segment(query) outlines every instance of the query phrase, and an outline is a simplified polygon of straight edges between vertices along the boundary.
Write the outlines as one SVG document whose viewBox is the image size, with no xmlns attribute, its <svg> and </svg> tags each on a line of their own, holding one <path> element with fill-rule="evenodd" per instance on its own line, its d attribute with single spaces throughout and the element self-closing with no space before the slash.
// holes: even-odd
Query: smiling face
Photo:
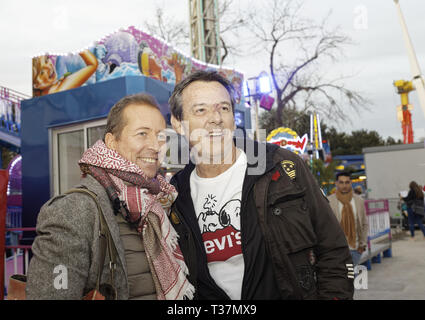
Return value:
<svg viewBox="0 0 425 320">
<path fill-rule="evenodd" d="M 185 135 L 188 139 L 190 146 L 195 149 L 200 157 L 202 162 L 217 163 L 226 159 L 235 146 L 232 139 L 235 126 L 231 100 L 228 92 L 225 87 L 218 82 L 214 81 L 194 81 L 182 91 L 182 101 L 183 109 L 182 122 L 173 118 L 173 125 L 177 132 Z"/>
<path fill-rule="evenodd" d="M 164 131 L 166 128 L 166 123 L 160 111 L 155 107 L 145 104 L 129 104 L 123 111 L 123 120 L 125 124 L 118 139 L 113 133 L 107 133 L 105 137 L 105 142 L 108 148 L 116 151 L 126 159 L 140 167 L 148 178 L 154 178 L 157 174 L 158 170 L 165 155 L 166 148 L 165 147 L 166 137 Z"/>
<path fill-rule="evenodd" d="M 51 60 L 47 56 L 43 56 L 38 58 L 37 70 L 32 71 L 36 73 L 35 77 L 33 79 L 33 84 L 34 88 L 42 90 L 48 88 L 54 84 L 57 80 L 57 76 L 55 68 Z"/>
</svg>

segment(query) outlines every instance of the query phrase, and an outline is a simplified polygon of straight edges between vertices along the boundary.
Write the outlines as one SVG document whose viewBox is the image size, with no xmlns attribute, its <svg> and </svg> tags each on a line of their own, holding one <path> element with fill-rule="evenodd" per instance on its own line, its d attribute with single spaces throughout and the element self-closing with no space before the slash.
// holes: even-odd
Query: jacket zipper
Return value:
<svg viewBox="0 0 425 320">
<path fill-rule="evenodd" d="M 241 207 L 241 246 L 242 253 L 244 260 L 244 267 L 245 265 L 245 256 L 244 252 L 245 244 L 245 239 L 244 234 L 245 234 L 243 226 L 244 226 L 244 217 L 247 215 L 243 214 L 242 214 L 244 211 L 246 207 L 247 199 L 250 193 L 255 186 L 258 180 L 255 180 L 251 185 L 245 194 L 246 195 L 242 194 L 242 196 L 245 198 L 241 199 L 244 207 Z M 241 300 L 245 300 L 247 298 L 244 296 L 245 292 L 244 293 L 245 284 L 244 286 L 246 272 L 245 271 L 245 266 L 244 268 L 244 273 L 242 281 Z M 258 213 L 256 208 L 255 207 L 257 216 L 258 216 Z M 267 188 L 268 190 L 268 186 L 267 184 Z"/>
<path fill-rule="evenodd" d="M 265 190 L 264 207 L 264 227 L 267 228 L 267 219 L 268 213 L 267 215 L 268 209 L 268 190 L 271 182 L 270 178 L 269 180 L 268 178 L 267 183 Z M 298 287 L 294 283 L 294 294 L 300 298 L 297 299 L 301 299 L 302 295 Z M 299 194 L 291 194 L 287 196 L 289 198 L 286 200 L 292 200 L 298 198 L 292 196 L 296 196 L 301 193 L 297 193 Z M 268 237 L 267 232 L 265 232 L 264 236 L 266 244 L 266 248 L 267 246 L 267 241 L 266 237 Z M 270 258 L 273 264 L 274 263 L 272 257 L 270 257 Z M 301 192 L 305 193 L 305 190 Z M 274 205 L 274 204 L 275 203 L 271 204 Z"/>
<path fill-rule="evenodd" d="M 242 281 L 241 296 L 241 300 L 245 300 L 247 298 L 244 296 L 245 292 L 244 293 L 245 284 L 244 286 L 246 271 L 245 273 L 246 267 L 244 250 L 245 246 L 245 239 L 243 229 L 244 231 L 243 225 L 244 227 L 244 218 L 245 214 L 242 214 L 244 211 L 246 207 L 246 200 L 248 196 L 255 184 L 255 181 L 250 187 L 246 194 L 245 198 L 240 200 L 242 200 L 244 205 L 241 209 L 240 221 L 241 225 L 241 248 L 244 264 L 244 271 Z"/>
</svg>

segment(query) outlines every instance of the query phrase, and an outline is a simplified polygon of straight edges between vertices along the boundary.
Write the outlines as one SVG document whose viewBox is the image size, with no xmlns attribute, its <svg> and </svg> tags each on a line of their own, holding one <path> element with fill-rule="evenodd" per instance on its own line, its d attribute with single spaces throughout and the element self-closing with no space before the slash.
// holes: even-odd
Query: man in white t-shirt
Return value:
<svg viewBox="0 0 425 320">
<path fill-rule="evenodd" d="M 236 148 L 232 141 L 235 127 L 232 109 L 232 103 L 228 92 L 223 85 L 216 81 L 206 82 L 199 81 L 193 83 L 185 89 L 182 95 L 182 104 L 187 106 L 187 122 L 178 122 L 174 119 L 173 124 L 179 133 L 187 134 L 192 138 L 191 145 L 191 156 L 197 168 L 190 173 L 190 193 L 193 203 L 207 258 L 209 273 L 219 287 L 232 299 L 241 299 L 242 286 L 244 271 L 244 262 L 241 245 L 240 215 L 242 188 L 247 167 L 247 161 L 245 153 L 241 150 Z"/>
<path fill-rule="evenodd" d="M 336 175 L 336 192 L 328 197 L 331 207 L 340 223 L 348 242 L 354 265 L 360 264 L 359 263 L 362 253 L 367 249 L 368 221 L 365 209 L 364 200 L 358 195 L 353 192 L 351 176 L 348 172 L 341 172 Z"/>
<path fill-rule="evenodd" d="M 171 210 L 170 219 L 179 236 L 179 244 L 189 270 L 189 280 L 196 288 L 195 299 L 316 299 L 351 299 L 353 292 L 353 279 L 347 268 L 352 262 L 344 235 L 324 196 L 303 160 L 291 152 L 272 144 L 262 144 L 246 139 L 233 139 L 235 127 L 234 114 L 236 106 L 234 88 L 228 80 L 214 71 L 196 71 L 177 84 L 169 101 L 173 128 L 189 142 L 191 162 L 171 179 L 179 194 Z"/>
</svg>

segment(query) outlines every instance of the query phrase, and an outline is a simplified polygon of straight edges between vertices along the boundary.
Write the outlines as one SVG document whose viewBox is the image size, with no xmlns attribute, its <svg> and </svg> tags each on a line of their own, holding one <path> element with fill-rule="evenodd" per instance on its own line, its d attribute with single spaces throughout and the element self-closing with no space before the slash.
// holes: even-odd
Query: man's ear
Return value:
<svg viewBox="0 0 425 320">
<path fill-rule="evenodd" d="M 181 121 L 177 120 L 178 119 L 173 116 L 171 116 L 171 124 L 173 128 L 178 134 L 183 135 L 184 135 L 184 130 L 183 130 Z"/>
<path fill-rule="evenodd" d="M 105 143 L 108 148 L 114 150 L 116 150 L 116 141 L 115 137 L 112 133 L 108 132 L 105 136 Z"/>
</svg>

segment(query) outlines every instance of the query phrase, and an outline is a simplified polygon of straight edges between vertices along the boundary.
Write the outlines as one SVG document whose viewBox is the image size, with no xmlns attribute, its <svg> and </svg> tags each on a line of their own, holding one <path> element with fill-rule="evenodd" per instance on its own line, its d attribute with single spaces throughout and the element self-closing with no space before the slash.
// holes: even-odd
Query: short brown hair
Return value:
<svg viewBox="0 0 425 320">
<path fill-rule="evenodd" d="M 183 90 L 187 87 L 193 82 L 197 81 L 210 82 L 218 82 L 225 87 L 229 94 L 231 101 L 232 108 L 233 114 L 235 111 L 235 90 L 231 82 L 217 72 L 215 71 L 210 71 L 198 70 L 187 77 L 176 85 L 172 94 L 169 100 L 169 102 L 171 113 L 177 120 L 181 121 L 183 117 L 183 113 L 182 96 Z"/>
<path fill-rule="evenodd" d="M 120 138 L 122 131 L 126 124 L 125 120 L 123 116 L 123 112 L 126 107 L 132 104 L 140 104 L 152 106 L 160 111 L 159 105 L 154 97 L 149 94 L 142 93 L 135 94 L 126 96 L 121 99 L 111 108 L 107 118 L 107 122 L 103 139 L 105 142 L 105 137 L 107 133 L 111 133 L 118 139 Z"/>
</svg>

